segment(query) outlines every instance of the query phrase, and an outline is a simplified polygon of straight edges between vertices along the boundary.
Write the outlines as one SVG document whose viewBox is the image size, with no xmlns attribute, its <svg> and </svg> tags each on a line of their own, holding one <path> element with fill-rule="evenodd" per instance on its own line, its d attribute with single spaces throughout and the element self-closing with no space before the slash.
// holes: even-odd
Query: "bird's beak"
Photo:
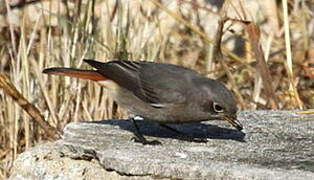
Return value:
<svg viewBox="0 0 314 180">
<path fill-rule="evenodd" d="M 242 124 L 237 120 L 237 116 L 235 115 L 228 115 L 230 116 L 225 116 L 223 119 L 230 123 L 230 124 L 238 130 L 241 131 L 243 128 Z"/>
</svg>

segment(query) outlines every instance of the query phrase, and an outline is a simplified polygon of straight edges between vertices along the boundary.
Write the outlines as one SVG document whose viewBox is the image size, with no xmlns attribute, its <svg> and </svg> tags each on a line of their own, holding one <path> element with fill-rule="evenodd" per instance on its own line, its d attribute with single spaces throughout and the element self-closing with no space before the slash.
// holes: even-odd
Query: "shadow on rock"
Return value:
<svg viewBox="0 0 314 180">
<path fill-rule="evenodd" d="M 215 139 L 236 140 L 234 141 L 244 142 L 245 133 L 239 131 L 234 129 L 223 128 L 218 126 L 200 123 L 190 123 L 188 124 L 174 124 L 166 125 L 192 137 L 202 139 Z M 144 136 L 149 136 L 163 138 L 171 138 L 178 139 L 178 134 L 172 131 L 161 126 L 157 123 L 145 121 L 137 121 L 140 131 Z M 134 132 L 135 128 L 130 120 L 120 119 L 122 120 L 103 120 L 99 121 L 85 122 L 86 123 L 109 124 L 115 126 L 119 126 L 119 128 L 127 131 Z"/>
</svg>

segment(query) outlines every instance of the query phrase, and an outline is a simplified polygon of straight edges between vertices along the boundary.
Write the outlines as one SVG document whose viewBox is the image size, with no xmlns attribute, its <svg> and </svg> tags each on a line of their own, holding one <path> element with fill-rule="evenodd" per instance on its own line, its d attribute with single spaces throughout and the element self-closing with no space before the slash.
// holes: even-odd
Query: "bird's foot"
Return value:
<svg viewBox="0 0 314 180">
<path fill-rule="evenodd" d="M 143 144 L 144 145 L 161 145 L 161 142 L 160 142 L 156 140 L 150 141 L 146 140 L 146 139 L 139 130 L 139 128 L 134 118 L 133 117 L 132 121 L 135 128 L 135 132 L 134 133 L 135 137 L 132 138 L 133 141 L 139 143 Z"/>
</svg>

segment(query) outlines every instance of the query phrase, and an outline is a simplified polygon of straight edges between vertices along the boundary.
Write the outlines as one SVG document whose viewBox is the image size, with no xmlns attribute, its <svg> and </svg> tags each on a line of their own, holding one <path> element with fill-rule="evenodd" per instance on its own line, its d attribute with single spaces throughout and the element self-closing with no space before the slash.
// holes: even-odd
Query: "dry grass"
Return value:
<svg viewBox="0 0 314 180">
<path fill-rule="evenodd" d="M 10 0 L 0 1 L 0 73 L 6 74 L 15 86 L 28 101 L 39 109 L 41 114 L 49 125 L 60 130 L 68 123 L 72 121 L 95 120 L 124 117 L 123 111 L 117 108 L 105 91 L 96 84 L 87 81 L 60 77 L 43 75 L 41 72 L 45 67 L 60 66 L 82 68 L 90 68 L 82 63 L 82 58 L 92 58 L 104 61 L 115 59 L 124 59 L 158 61 L 178 64 L 195 69 L 207 76 L 221 80 L 230 88 L 234 90 L 241 109 L 271 109 L 271 101 L 263 85 L 263 79 L 260 74 L 245 28 L 242 22 L 247 19 L 253 21 L 261 28 L 261 36 L 260 40 L 269 72 L 268 76 L 272 78 L 272 85 L 279 109 L 314 108 L 314 28 L 314 3 L 309 0 L 285 0 L 280 5 L 272 2 L 260 4 L 257 8 L 248 8 L 243 0 L 235 1 L 226 1 L 220 13 L 214 10 L 213 6 L 202 1 L 192 1 L 184 0 L 160 2 L 156 0 L 144 1 L 139 0 L 126 3 L 114 0 L 92 1 L 55 1 L 41 0 L 15 5 Z M 17 155 L 35 144 L 49 139 L 45 131 L 7 94 L 0 89 L 0 179 L 7 177 L 13 162 Z M 215 27 L 222 12 L 231 19 L 224 27 L 224 45 L 222 49 L 225 56 L 223 62 L 213 61 L 212 52 Z M 236 36 L 238 44 L 234 47 L 229 46 L 230 42 L 234 42 Z"/>
</svg>

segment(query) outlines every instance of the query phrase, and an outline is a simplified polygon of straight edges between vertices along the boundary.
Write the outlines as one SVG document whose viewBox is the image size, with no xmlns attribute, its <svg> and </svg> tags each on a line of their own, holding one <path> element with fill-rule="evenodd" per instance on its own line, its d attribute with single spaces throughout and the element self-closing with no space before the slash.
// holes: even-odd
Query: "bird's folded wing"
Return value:
<svg viewBox="0 0 314 180">
<path fill-rule="evenodd" d="M 122 61 L 112 61 L 107 63 L 103 63 L 91 60 L 83 60 L 98 70 L 96 71 L 109 79 L 113 80 L 122 87 L 132 92 L 139 98 L 145 102 L 150 103 L 153 107 L 160 108 L 170 105 L 179 104 L 186 102 L 186 97 L 187 89 L 186 83 L 189 83 L 189 79 L 185 77 L 184 73 L 191 73 L 192 75 L 196 72 L 180 67 L 167 64 L 160 64 L 148 62 Z"/>
</svg>

